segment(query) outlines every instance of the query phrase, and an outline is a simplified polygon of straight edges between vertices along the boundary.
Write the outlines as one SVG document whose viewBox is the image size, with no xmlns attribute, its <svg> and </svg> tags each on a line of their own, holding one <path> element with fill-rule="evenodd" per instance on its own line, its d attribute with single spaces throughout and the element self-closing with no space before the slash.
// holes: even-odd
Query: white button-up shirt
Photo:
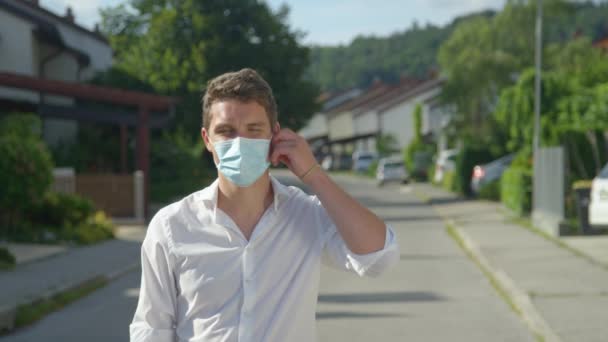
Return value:
<svg viewBox="0 0 608 342">
<path fill-rule="evenodd" d="M 145 342 L 193 341 L 201 342 L 256 341 L 273 342 L 316 341 L 315 317 L 321 261 L 338 268 L 355 272 L 360 275 L 376 276 L 400 259 L 394 233 L 388 227 L 384 249 L 363 256 L 350 252 L 331 219 L 316 196 L 309 196 L 296 187 L 286 187 L 271 176 L 275 199 L 256 225 L 248 242 L 233 220 L 217 207 L 218 180 L 208 187 L 162 209 L 151 220 L 141 249 L 142 275 L 138 304 L 130 329 L 131 342 Z"/>
</svg>

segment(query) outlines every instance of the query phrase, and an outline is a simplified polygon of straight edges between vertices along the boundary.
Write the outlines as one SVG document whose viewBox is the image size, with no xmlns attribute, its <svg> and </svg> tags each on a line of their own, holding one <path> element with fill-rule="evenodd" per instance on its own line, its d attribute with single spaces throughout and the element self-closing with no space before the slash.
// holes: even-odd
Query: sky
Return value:
<svg viewBox="0 0 608 342">
<path fill-rule="evenodd" d="M 402 31 L 412 26 L 415 21 L 422 25 L 429 23 L 440 25 L 445 25 L 456 17 L 472 12 L 488 9 L 501 9 L 506 0 L 267 0 L 272 9 L 276 9 L 285 2 L 290 8 L 289 22 L 292 27 L 306 33 L 303 42 L 307 44 L 326 45 L 348 44 L 352 39 L 359 35 L 367 35 L 386 36 L 398 31 Z M 72 7 L 77 23 L 92 29 L 99 20 L 98 8 L 112 6 L 127 2 L 123 0 L 40 0 L 40 4 L 46 8 L 59 14 L 64 14 L 67 5 Z"/>
</svg>

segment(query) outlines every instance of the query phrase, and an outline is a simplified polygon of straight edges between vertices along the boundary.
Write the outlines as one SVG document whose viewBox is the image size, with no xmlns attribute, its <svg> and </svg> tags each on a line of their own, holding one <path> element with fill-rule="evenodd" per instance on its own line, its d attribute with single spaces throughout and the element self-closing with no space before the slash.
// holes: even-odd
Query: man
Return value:
<svg viewBox="0 0 608 342">
<path fill-rule="evenodd" d="M 218 178 L 212 185 L 160 210 L 151 221 L 142 248 L 142 279 L 138 305 L 130 330 L 131 342 L 198 341 L 212 342 L 219 341 L 315 341 L 315 315 L 321 259 L 338 268 L 349 270 L 361 275 L 377 276 L 398 260 L 399 253 L 394 234 L 378 217 L 358 203 L 336 185 L 317 164 L 306 141 L 289 129 L 280 129 L 275 101 L 270 87 L 254 70 L 244 69 L 238 72 L 224 74 L 210 81 L 203 99 L 203 126 L 201 134 L 208 151 L 212 153 L 218 172 Z M 313 197 L 294 187 L 286 187 L 269 174 L 268 165 L 282 163 L 317 195 Z"/>
</svg>

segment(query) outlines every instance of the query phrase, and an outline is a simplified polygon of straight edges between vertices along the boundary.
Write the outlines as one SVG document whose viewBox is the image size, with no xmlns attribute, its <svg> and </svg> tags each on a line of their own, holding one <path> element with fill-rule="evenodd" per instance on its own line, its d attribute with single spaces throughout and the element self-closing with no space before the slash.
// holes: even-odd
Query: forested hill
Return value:
<svg viewBox="0 0 608 342">
<path fill-rule="evenodd" d="M 478 16 L 491 17 L 495 15 L 495 11 L 486 11 L 457 18 L 451 23 L 442 27 L 431 25 L 415 25 L 404 31 L 393 34 L 387 37 L 359 36 L 346 46 L 311 46 L 310 65 L 307 75 L 324 90 L 332 90 L 343 89 L 355 86 L 367 86 L 377 77 L 389 82 L 398 80 L 401 74 L 420 77 L 426 76 L 431 69 L 437 68 L 437 53 L 442 43 L 449 38 L 455 27 L 465 21 L 471 20 Z M 544 42 L 570 39 L 573 33 L 586 35 L 595 40 L 608 36 L 608 2 L 584 2 L 576 4 L 574 12 L 558 15 L 547 14 L 544 23 Z"/>
<path fill-rule="evenodd" d="M 394 33 L 388 37 L 360 36 L 354 39 L 348 46 L 312 46 L 311 51 L 311 63 L 308 73 L 309 77 L 319 85 L 322 90 L 333 90 L 351 87 L 368 85 L 374 78 L 378 77 L 388 82 L 397 81 L 402 73 L 411 76 L 423 77 L 428 74 L 430 69 L 435 68 L 437 63 L 437 52 L 441 43 L 447 39 L 457 24 L 462 21 L 478 15 L 493 16 L 495 12 L 487 11 L 456 19 L 450 24 L 443 27 L 431 25 L 422 26 L 415 24 L 405 31 Z"/>
</svg>

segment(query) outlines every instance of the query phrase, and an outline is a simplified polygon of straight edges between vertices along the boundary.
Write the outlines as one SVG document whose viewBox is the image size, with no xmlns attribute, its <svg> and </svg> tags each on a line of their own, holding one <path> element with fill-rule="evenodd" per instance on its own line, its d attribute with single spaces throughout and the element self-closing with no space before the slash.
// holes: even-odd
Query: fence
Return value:
<svg viewBox="0 0 608 342">
<path fill-rule="evenodd" d="M 552 236 L 559 236 L 560 232 L 559 227 L 564 218 L 565 190 L 565 160 L 564 149 L 561 147 L 540 148 L 534 162 L 533 201 L 533 209 L 532 216 L 534 225 Z"/>
<path fill-rule="evenodd" d="M 102 210 L 108 215 L 114 218 L 126 219 L 140 222 L 144 221 L 144 177 L 142 171 L 137 171 L 132 174 L 75 174 L 73 169 L 54 169 L 54 182 L 51 190 L 55 191 L 70 193 L 75 193 L 91 200 L 97 209 Z"/>
</svg>

